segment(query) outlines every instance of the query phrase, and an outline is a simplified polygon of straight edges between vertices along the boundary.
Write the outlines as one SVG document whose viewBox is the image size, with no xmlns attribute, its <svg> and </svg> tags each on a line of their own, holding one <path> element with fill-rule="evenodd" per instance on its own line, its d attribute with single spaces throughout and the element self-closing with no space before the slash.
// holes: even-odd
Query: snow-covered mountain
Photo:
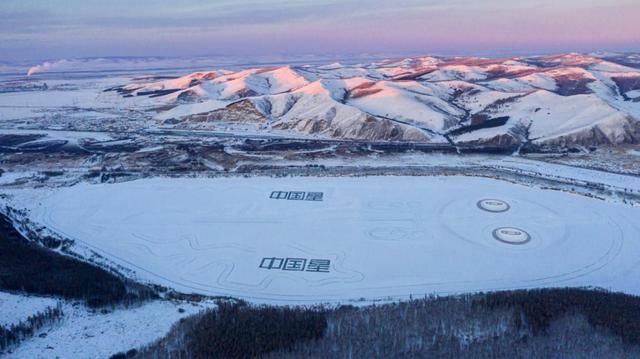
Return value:
<svg viewBox="0 0 640 359">
<path fill-rule="evenodd" d="M 255 122 L 263 129 L 277 129 L 342 139 L 436 142 L 510 144 L 529 143 L 557 145 L 611 145 L 640 142 L 640 65 L 637 55 L 603 54 L 599 55 L 565 54 L 564 55 L 510 58 L 440 57 L 420 57 L 352 65 L 336 63 L 319 66 L 310 65 L 254 68 L 237 71 L 216 70 L 192 73 L 179 78 L 137 81 L 116 89 L 124 96 L 152 96 L 167 105 L 157 117 L 158 121 L 180 127 L 196 123 L 201 127 L 223 121 Z"/>
</svg>

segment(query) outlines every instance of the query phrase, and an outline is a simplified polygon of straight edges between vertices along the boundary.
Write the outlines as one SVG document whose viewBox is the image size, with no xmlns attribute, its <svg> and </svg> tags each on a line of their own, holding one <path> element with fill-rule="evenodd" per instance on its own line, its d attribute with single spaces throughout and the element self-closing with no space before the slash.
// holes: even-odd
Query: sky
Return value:
<svg viewBox="0 0 640 359">
<path fill-rule="evenodd" d="M 640 51 L 640 0 L 324 0 L 39 0 L 0 0 L 0 60 L 52 59 L 109 56 L 168 56 L 172 57 L 328 54 L 348 55 L 370 53 L 389 53 L 497 56 L 564 52 L 617 51 Z"/>
</svg>

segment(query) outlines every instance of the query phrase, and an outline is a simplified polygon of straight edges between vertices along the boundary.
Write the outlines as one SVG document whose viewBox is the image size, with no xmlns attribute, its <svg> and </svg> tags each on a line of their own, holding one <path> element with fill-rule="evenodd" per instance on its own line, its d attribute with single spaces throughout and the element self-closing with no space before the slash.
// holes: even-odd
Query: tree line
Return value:
<svg viewBox="0 0 640 359">
<path fill-rule="evenodd" d="M 41 295 L 52 295 L 70 299 L 83 300 L 88 306 L 93 308 L 135 303 L 148 299 L 157 297 L 155 291 L 150 288 L 78 259 L 62 255 L 25 239 L 13 226 L 10 220 L 5 216 L 0 214 L 0 290 L 15 291 Z"/>
<path fill-rule="evenodd" d="M 17 344 L 23 340 L 33 336 L 36 331 L 44 326 L 57 321 L 64 315 L 61 305 L 59 303 L 54 307 L 49 307 L 43 311 L 30 316 L 24 321 L 8 326 L 0 326 L 0 352 Z"/>
<path fill-rule="evenodd" d="M 347 305 L 335 308 L 269 307 L 221 302 L 218 308 L 186 318 L 175 324 L 167 336 L 148 346 L 129 353 L 134 358 L 156 359 L 173 358 L 371 358 L 383 357 L 404 358 L 494 358 L 498 357 L 527 358 L 604 357 L 629 358 L 640 358 L 640 297 L 591 289 L 558 288 L 552 289 L 522 290 L 440 297 L 430 296 L 405 302 L 357 307 Z"/>
</svg>

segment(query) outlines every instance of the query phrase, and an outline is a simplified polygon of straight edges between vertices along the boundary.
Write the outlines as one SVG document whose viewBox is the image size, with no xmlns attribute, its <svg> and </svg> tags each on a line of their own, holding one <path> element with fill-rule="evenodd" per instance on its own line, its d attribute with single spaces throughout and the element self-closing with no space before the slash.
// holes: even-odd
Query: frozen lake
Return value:
<svg viewBox="0 0 640 359">
<path fill-rule="evenodd" d="M 24 196 L 22 205 L 30 210 L 32 219 L 63 235 L 84 244 L 112 260 L 135 271 L 139 278 L 187 292 L 240 297 L 258 302 L 291 303 L 329 302 L 452 293 L 552 286 L 595 286 L 640 295 L 640 209 L 555 191 L 547 191 L 495 180 L 467 177 L 394 177 L 316 178 L 297 178 L 146 179 L 117 184 L 92 185 L 84 184 L 53 191 L 44 190 Z"/>
</svg>

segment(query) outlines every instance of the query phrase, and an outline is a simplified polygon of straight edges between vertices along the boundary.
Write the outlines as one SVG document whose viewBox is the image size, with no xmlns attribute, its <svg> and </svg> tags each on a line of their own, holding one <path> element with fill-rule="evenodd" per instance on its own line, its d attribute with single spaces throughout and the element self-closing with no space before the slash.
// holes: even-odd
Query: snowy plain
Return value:
<svg viewBox="0 0 640 359">
<path fill-rule="evenodd" d="M 556 191 L 547 191 L 490 179 L 463 177 L 255 178 L 180 179 L 156 178 L 113 184 L 80 184 L 69 188 L 15 191 L 15 200 L 30 211 L 31 219 L 66 237 L 76 240 L 124 267 L 134 270 L 138 279 L 167 286 L 180 291 L 214 295 L 228 295 L 265 303 L 317 303 L 388 299 L 422 295 L 555 286 L 594 286 L 640 295 L 640 284 L 636 279 L 640 274 L 640 209 Z M 330 261 L 327 272 L 284 270 L 279 267 L 286 258 Z M 500 227 L 516 227 L 527 232 L 532 240 L 522 245 L 506 244 L 495 239 L 491 233 Z M 323 192 L 323 201 L 271 199 L 273 191 Z M 476 203 L 483 199 L 499 199 L 507 202 L 511 209 L 503 213 L 492 213 L 481 210 Z"/>
</svg>

